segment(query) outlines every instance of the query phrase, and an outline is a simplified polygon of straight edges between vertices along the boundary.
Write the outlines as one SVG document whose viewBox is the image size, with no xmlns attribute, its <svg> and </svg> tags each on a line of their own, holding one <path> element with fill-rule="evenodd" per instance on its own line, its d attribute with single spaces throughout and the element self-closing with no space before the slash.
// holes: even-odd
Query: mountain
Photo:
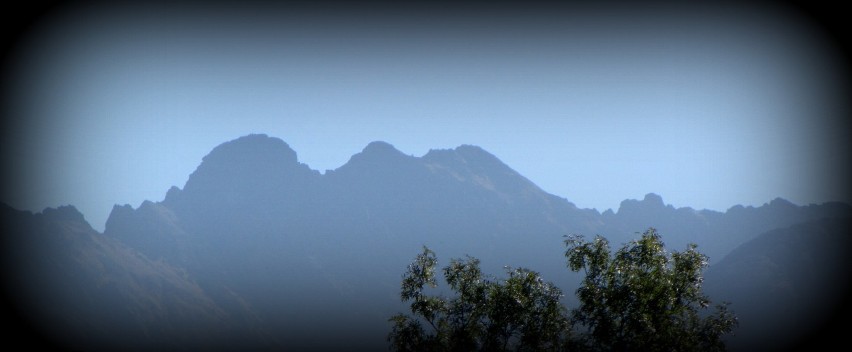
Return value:
<svg viewBox="0 0 852 352">
<path fill-rule="evenodd" d="M 485 273 L 500 276 L 506 265 L 532 268 L 564 289 L 569 307 L 576 301 L 571 293 L 581 277 L 565 268 L 563 236 L 568 234 L 605 235 L 615 247 L 632 239 L 652 225 L 660 231 L 669 249 L 681 250 L 694 241 L 714 265 L 734 249 L 768 231 L 822 218 L 849 215 L 852 207 L 844 203 L 798 206 L 779 198 L 759 207 L 736 206 L 724 212 L 671 207 L 654 193 L 641 200 L 625 200 L 616 212 L 580 209 L 565 199 L 549 194 L 480 147 L 465 145 L 453 149 L 433 150 L 420 157 L 404 154 L 387 142 L 372 142 L 340 167 L 322 174 L 299 162 L 297 155 L 283 140 L 263 135 L 249 135 L 219 145 L 206 156 L 182 188 L 172 187 L 161 202 L 144 201 L 139 207 L 115 205 L 102 235 L 86 229 L 87 236 L 111 242 L 141 258 L 140 266 L 150 262 L 183 275 L 189 285 L 215 307 L 214 311 L 247 328 L 239 333 L 220 335 L 218 346 L 238 345 L 257 350 L 270 346 L 303 350 L 385 350 L 389 316 L 408 308 L 399 301 L 400 275 L 424 244 L 434 250 L 444 266 L 450 259 L 470 254 L 480 259 Z"/>
<path fill-rule="evenodd" d="M 249 338 L 254 342 L 264 339 L 262 332 L 247 329 L 260 322 L 239 320 L 221 307 L 182 270 L 161 261 L 153 261 L 115 240 L 94 231 L 75 208 L 68 206 L 45 210 L 37 214 L 15 210 L 0 203 L 0 219 L 3 225 L 4 311 L 4 327 L 14 329 L 8 336 L 21 343 L 57 349 L 98 350 L 170 350 L 191 347 L 215 350 L 220 342 Z"/>
<path fill-rule="evenodd" d="M 285 142 L 262 135 L 250 135 L 218 146 L 205 158 L 182 189 L 172 188 L 161 203 L 144 202 L 138 209 L 116 205 L 106 225 L 105 235 L 119 240 L 147 255 L 183 267 L 205 288 L 228 287 L 251 303 L 284 341 L 306 341 L 299 349 L 335 347 L 345 340 L 348 347 L 370 342 L 365 348 L 384 348 L 388 317 L 403 308 L 397 296 L 401 272 L 423 244 L 428 245 L 447 259 L 475 253 L 493 273 L 500 273 L 505 264 L 548 267 L 564 276 L 561 241 L 563 234 L 573 231 L 590 231 L 598 213 L 577 208 L 563 199 L 548 194 L 479 147 L 462 146 L 452 150 L 433 150 L 421 158 L 405 155 L 383 141 L 371 143 L 341 167 L 322 175 L 299 163 L 294 153 Z M 337 337 L 333 342 L 326 339 L 328 333 Z"/>
<path fill-rule="evenodd" d="M 781 198 L 777 198 L 759 207 L 733 206 L 724 213 L 710 210 L 696 210 L 688 207 L 678 208 L 664 204 L 660 196 L 652 193 L 646 195 L 643 200 L 626 200 L 622 202 L 617 213 L 607 211 L 602 214 L 602 227 L 598 230 L 614 243 L 625 242 L 634 237 L 633 233 L 654 226 L 661 234 L 668 235 L 664 239 L 668 248 L 679 250 L 685 249 L 688 243 L 697 243 L 702 253 L 708 255 L 711 263 L 715 263 L 735 248 L 760 234 L 773 229 L 786 227 L 806 221 L 826 217 L 837 217 L 848 216 L 852 209 L 847 203 L 831 202 L 818 205 L 797 206 Z"/>
<path fill-rule="evenodd" d="M 740 322 L 738 334 L 730 337 L 729 345 L 734 350 L 793 350 L 812 349 L 817 346 L 832 346 L 832 342 L 846 341 L 842 331 L 852 310 L 847 298 L 850 291 L 850 263 L 848 247 L 852 242 L 848 232 L 852 224 L 852 217 L 841 217 L 812 220 L 789 227 L 769 231 L 740 246 L 707 271 L 705 278 L 705 292 L 719 300 L 732 302 L 731 308 L 738 313 Z"/>
</svg>

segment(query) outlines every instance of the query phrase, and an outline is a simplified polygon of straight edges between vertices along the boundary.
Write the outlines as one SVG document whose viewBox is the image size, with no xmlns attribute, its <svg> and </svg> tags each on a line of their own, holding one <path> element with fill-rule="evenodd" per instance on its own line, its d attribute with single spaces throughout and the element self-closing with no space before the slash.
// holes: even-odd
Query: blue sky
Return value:
<svg viewBox="0 0 852 352">
<path fill-rule="evenodd" d="M 4 68 L 4 113 L 4 170 L 15 170 L 0 198 L 15 207 L 34 211 L 65 204 L 76 205 L 95 228 L 101 229 L 113 204 L 139 205 L 143 200 L 161 201 L 170 185 L 182 187 L 203 156 L 220 143 L 251 133 L 263 133 L 283 139 L 298 153 L 300 161 L 319 171 L 338 168 L 370 142 L 383 139 L 409 155 L 421 156 L 432 148 L 452 148 L 465 143 L 481 146 L 550 193 L 566 198 L 581 208 L 617 209 L 620 201 L 654 192 L 673 205 L 724 211 L 734 204 L 759 205 L 779 196 L 800 204 L 839 200 L 848 201 L 848 136 L 845 63 L 818 24 L 786 8 L 688 7 L 678 8 L 506 7 L 292 8 L 169 8 L 138 6 L 105 8 L 91 7 L 58 12 L 29 27 Z"/>
</svg>

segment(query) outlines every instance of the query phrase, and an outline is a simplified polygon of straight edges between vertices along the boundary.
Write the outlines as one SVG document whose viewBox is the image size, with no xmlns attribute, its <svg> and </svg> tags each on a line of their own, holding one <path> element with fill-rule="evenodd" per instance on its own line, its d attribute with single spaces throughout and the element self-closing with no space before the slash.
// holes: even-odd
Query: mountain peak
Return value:
<svg viewBox="0 0 852 352">
<path fill-rule="evenodd" d="M 285 142 L 278 138 L 268 136 L 264 134 L 250 134 L 219 145 L 203 158 L 202 165 L 206 162 L 229 162 L 238 160 L 257 161 L 271 161 L 290 164 L 297 163 L 297 156 L 295 151 Z"/>
<path fill-rule="evenodd" d="M 767 204 L 771 207 L 780 208 L 794 208 L 795 206 L 793 203 L 785 199 L 780 197 L 775 198 Z"/>
<path fill-rule="evenodd" d="M 180 194 L 181 198 L 202 194 L 213 197 L 223 197 L 242 196 L 255 193 L 264 194 L 275 191 L 280 193 L 286 189 L 302 187 L 298 184 L 289 182 L 296 180 L 302 181 L 313 176 L 313 172 L 305 165 L 298 162 L 296 152 L 283 140 L 263 134 L 250 134 L 219 145 L 203 158 L 201 163 L 190 176 L 182 191 L 173 190 L 168 198 L 170 203 L 176 200 L 176 196 Z"/>
<path fill-rule="evenodd" d="M 336 170 L 341 171 L 355 168 L 368 167 L 372 168 L 378 165 L 384 165 L 389 162 L 394 163 L 400 160 L 415 160 L 415 158 L 403 153 L 387 142 L 381 141 L 375 141 L 370 143 L 359 153 L 353 155 L 347 163 Z"/>
<path fill-rule="evenodd" d="M 654 193 L 647 193 L 641 201 L 634 199 L 627 199 L 621 202 L 618 213 L 622 215 L 627 214 L 636 214 L 650 211 L 651 212 L 659 211 L 666 208 L 666 206 L 661 196 Z"/>
<path fill-rule="evenodd" d="M 78 211 L 74 206 L 70 205 L 65 205 L 54 208 L 47 208 L 42 211 L 41 215 L 47 218 L 56 220 L 61 221 L 65 221 L 84 224 L 88 224 L 85 219 L 83 214 Z"/>
<path fill-rule="evenodd" d="M 508 169 L 509 167 L 494 155 L 479 146 L 469 145 L 461 145 L 455 149 L 455 152 L 468 162 L 473 162 L 485 165 L 489 165 L 490 167 L 502 169 Z"/>
<path fill-rule="evenodd" d="M 537 186 L 504 163 L 497 157 L 478 146 L 470 145 L 462 145 L 452 149 L 432 149 L 422 158 L 431 168 L 445 171 L 459 179 L 465 179 L 485 188 L 493 190 L 498 190 L 502 193 L 518 195 L 523 194 L 528 195 L 542 192 Z"/>
<path fill-rule="evenodd" d="M 495 156 L 487 151 L 480 147 L 475 145 L 464 144 L 455 148 L 455 151 L 460 154 L 467 156 L 482 156 L 486 157 L 497 158 Z"/>
<path fill-rule="evenodd" d="M 404 154 L 389 143 L 382 141 L 373 141 L 364 148 L 361 153 L 371 155 L 397 155 Z"/>
<path fill-rule="evenodd" d="M 661 196 L 654 193 L 649 193 L 644 196 L 644 198 L 642 202 L 648 205 L 656 208 L 660 208 L 665 207 L 665 205 Z"/>
<path fill-rule="evenodd" d="M 454 164 L 476 165 L 494 170 L 504 170 L 510 168 L 492 154 L 478 146 L 464 144 L 452 149 L 433 149 L 423 156 L 424 160 L 429 161 Z"/>
</svg>

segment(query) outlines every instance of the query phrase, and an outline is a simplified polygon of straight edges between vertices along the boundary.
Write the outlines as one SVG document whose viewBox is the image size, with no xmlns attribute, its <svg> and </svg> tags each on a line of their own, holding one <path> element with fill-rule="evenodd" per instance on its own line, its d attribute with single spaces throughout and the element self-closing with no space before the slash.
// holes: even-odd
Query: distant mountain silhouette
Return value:
<svg viewBox="0 0 852 352">
<path fill-rule="evenodd" d="M 172 188 L 162 203 L 145 202 L 137 209 L 116 205 L 106 224 L 105 235 L 119 239 L 153 259 L 161 259 L 186 269 L 204 288 L 228 287 L 252 304 L 285 341 L 310 341 L 311 345 L 349 340 L 348 347 L 366 341 L 383 348 L 387 317 L 401 308 L 398 296 L 399 274 L 424 243 L 448 257 L 477 254 L 497 274 L 507 264 L 555 268 L 563 275 L 561 236 L 572 231 L 590 231 L 597 215 L 594 211 L 580 210 L 563 199 L 548 194 L 479 147 L 464 146 L 451 150 L 434 150 L 421 158 L 405 155 L 383 141 L 371 143 L 341 167 L 322 175 L 297 162 L 295 154 L 283 141 L 263 135 L 251 135 L 217 146 L 202 162 L 182 189 Z M 331 331 L 339 338 L 330 341 L 324 337 Z"/>
<path fill-rule="evenodd" d="M 685 248 L 688 243 L 697 243 L 701 252 L 709 256 L 711 264 L 717 262 L 733 249 L 760 234 L 773 229 L 787 227 L 801 222 L 824 217 L 838 217 L 850 215 L 852 207 L 845 203 L 833 202 L 817 205 L 797 206 L 781 198 L 777 198 L 759 207 L 733 206 L 724 213 L 710 210 L 695 210 L 689 207 L 679 208 L 664 204 L 660 196 L 652 193 L 646 195 L 642 201 L 628 200 L 623 201 L 617 213 L 607 212 L 602 213 L 602 228 L 598 230 L 612 240 L 626 241 L 634 237 L 631 233 L 654 226 L 661 234 L 669 235 L 663 238 L 669 248 L 680 250 Z"/>
<path fill-rule="evenodd" d="M 75 208 L 66 206 L 36 214 L 16 210 L 0 203 L 0 217 L 3 227 L 4 304 L 4 327 L 18 333 L 5 335 L 20 343 L 51 348 L 86 350 L 170 350 L 190 347 L 216 350 L 218 342 L 248 339 L 254 343 L 264 340 L 264 335 L 256 329 L 260 321 L 246 308 L 240 318 L 225 310 L 184 272 L 162 261 L 153 261 L 115 240 L 94 231 Z"/>
<path fill-rule="evenodd" d="M 530 267 L 566 289 L 566 301 L 570 306 L 579 277 L 565 268 L 563 236 L 568 234 L 605 235 L 616 246 L 632 239 L 650 226 L 657 227 L 669 249 L 682 250 L 691 241 L 715 263 L 736 248 L 765 232 L 810 220 L 849 215 L 852 207 L 841 202 L 799 207 L 779 198 L 760 207 L 734 206 L 725 213 L 667 206 L 659 195 L 649 194 L 642 200 L 625 200 L 616 212 L 580 209 L 565 199 L 549 194 L 480 147 L 465 145 L 453 149 L 432 150 L 422 157 L 406 155 L 385 142 L 372 142 L 340 167 L 322 174 L 299 162 L 296 153 L 284 141 L 264 135 L 249 135 L 217 146 L 204 159 L 182 188 L 172 187 L 161 202 L 144 202 L 137 208 L 115 205 L 106 224 L 104 237 L 140 252 L 143 259 L 183 272 L 224 315 L 257 324 L 252 330 L 273 336 L 278 346 L 302 350 L 356 349 L 386 349 L 387 317 L 405 309 L 399 298 L 400 275 L 423 244 L 435 250 L 444 265 L 451 258 L 469 254 L 481 259 L 484 272 L 499 276 L 505 265 Z"/>
</svg>

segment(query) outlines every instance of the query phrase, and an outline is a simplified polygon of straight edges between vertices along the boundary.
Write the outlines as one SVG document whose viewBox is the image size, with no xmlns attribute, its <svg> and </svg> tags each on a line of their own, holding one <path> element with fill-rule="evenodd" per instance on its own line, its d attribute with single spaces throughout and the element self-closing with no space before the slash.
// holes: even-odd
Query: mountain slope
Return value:
<svg viewBox="0 0 852 352">
<path fill-rule="evenodd" d="M 786 228 L 769 231 L 740 246 L 715 265 L 711 266 L 706 275 L 706 291 L 718 301 L 726 300 L 733 303 L 731 307 L 739 316 L 741 325 L 736 334 L 730 338 L 731 347 L 736 350 L 789 350 L 812 349 L 817 346 L 828 346 L 845 338 L 839 331 L 844 328 L 842 322 L 852 313 L 852 309 L 846 300 L 850 291 L 850 263 L 848 249 L 852 241 L 848 231 L 852 228 L 852 217 L 827 218 L 805 222 Z"/>
<path fill-rule="evenodd" d="M 93 230 L 77 210 L 69 206 L 45 210 L 39 215 L 15 210 L 0 203 L 0 219 L 3 225 L 4 292 L 9 311 L 4 316 L 8 320 L 4 326 L 21 328 L 21 333 L 35 333 L 29 343 L 52 344 L 52 348 L 96 350 L 148 350 L 152 349 L 165 350 L 199 347 L 209 349 L 239 341 L 233 339 L 251 336 L 252 341 L 260 340 L 261 334 L 245 334 L 246 321 L 237 322 L 182 271 L 162 261 L 152 261 L 120 243 Z"/>
</svg>

